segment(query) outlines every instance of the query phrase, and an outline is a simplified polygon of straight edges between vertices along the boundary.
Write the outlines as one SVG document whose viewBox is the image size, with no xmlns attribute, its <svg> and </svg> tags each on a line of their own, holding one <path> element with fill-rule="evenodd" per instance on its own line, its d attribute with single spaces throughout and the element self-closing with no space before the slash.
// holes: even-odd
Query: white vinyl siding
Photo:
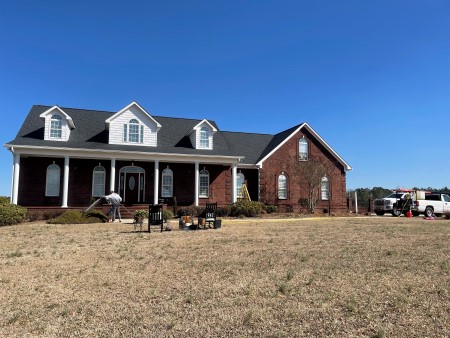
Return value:
<svg viewBox="0 0 450 338">
<path fill-rule="evenodd" d="M 56 164 L 52 164 L 47 167 L 46 180 L 46 189 L 45 196 L 59 196 L 60 192 L 60 167 Z"/>
<path fill-rule="evenodd" d="M 104 167 L 102 166 L 98 166 L 93 169 L 92 186 L 92 196 L 95 197 L 100 197 L 105 195 L 105 187 L 106 171 Z"/>
<path fill-rule="evenodd" d="M 214 132 L 213 131 L 207 123 L 205 123 L 200 127 L 201 128 L 195 129 L 191 132 L 189 136 L 192 144 L 195 149 L 199 149 L 212 150 L 213 148 L 213 136 Z"/>
<path fill-rule="evenodd" d="M 199 197 L 202 198 L 208 198 L 209 196 L 209 173 L 206 169 L 202 169 L 204 170 L 200 171 L 199 180 Z"/>
<path fill-rule="evenodd" d="M 110 122 L 109 129 L 109 144 L 126 144 L 142 146 L 148 146 L 157 147 L 157 124 L 144 113 L 136 107 L 132 106 Z M 130 124 L 130 120 L 134 120 L 138 122 Z"/>
<path fill-rule="evenodd" d="M 70 134 L 70 128 L 67 122 L 65 117 L 61 114 L 53 114 L 49 113 L 45 118 L 45 127 L 44 140 L 61 141 L 68 141 Z"/>
</svg>

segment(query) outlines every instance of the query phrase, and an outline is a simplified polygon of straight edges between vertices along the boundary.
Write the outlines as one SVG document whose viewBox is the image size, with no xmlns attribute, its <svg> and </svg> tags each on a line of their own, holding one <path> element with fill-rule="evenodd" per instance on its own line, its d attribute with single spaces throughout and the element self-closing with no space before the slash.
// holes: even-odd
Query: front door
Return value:
<svg viewBox="0 0 450 338">
<path fill-rule="evenodd" d="M 120 174 L 120 190 L 124 203 L 131 204 L 144 203 L 145 189 L 145 173 L 142 168 L 131 166 L 133 167 L 126 167 L 121 169 Z"/>
</svg>

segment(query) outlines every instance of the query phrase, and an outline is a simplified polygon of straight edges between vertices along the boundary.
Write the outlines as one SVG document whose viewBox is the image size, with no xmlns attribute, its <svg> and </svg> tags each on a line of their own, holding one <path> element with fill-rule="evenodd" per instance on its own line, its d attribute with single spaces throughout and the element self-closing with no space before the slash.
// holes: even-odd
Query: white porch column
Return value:
<svg viewBox="0 0 450 338">
<path fill-rule="evenodd" d="M 197 206 L 199 205 L 199 163 L 197 160 L 195 163 L 195 196 L 194 205 Z"/>
<path fill-rule="evenodd" d="M 69 172 L 69 156 L 65 156 L 64 161 L 64 168 L 63 187 L 63 196 L 62 207 L 64 208 L 68 207 L 68 192 Z"/>
<path fill-rule="evenodd" d="M 12 204 L 18 204 L 18 190 L 19 182 L 20 162 L 20 154 L 16 153 L 15 152 L 13 159 L 13 171 L 12 192 L 12 197 L 11 195 Z"/>
<path fill-rule="evenodd" d="M 111 159 L 110 182 L 110 191 L 114 190 L 117 194 L 119 189 L 115 189 L 115 175 L 116 163 L 116 159 L 114 158 Z"/>
<path fill-rule="evenodd" d="M 237 200 L 236 188 L 237 170 L 237 165 L 238 164 L 234 163 L 232 165 L 232 203 L 235 203 Z"/>
<path fill-rule="evenodd" d="M 159 188 L 159 160 L 155 160 L 154 175 L 154 199 L 153 204 L 158 204 Z"/>
</svg>

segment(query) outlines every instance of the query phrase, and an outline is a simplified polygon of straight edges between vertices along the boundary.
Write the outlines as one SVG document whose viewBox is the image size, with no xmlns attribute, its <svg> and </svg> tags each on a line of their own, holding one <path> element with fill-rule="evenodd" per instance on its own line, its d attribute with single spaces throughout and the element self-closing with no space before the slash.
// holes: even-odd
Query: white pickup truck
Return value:
<svg viewBox="0 0 450 338">
<path fill-rule="evenodd" d="M 412 203 L 415 194 L 414 190 L 401 189 L 397 190 L 394 190 L 394 192 L 386 197 L 374 200 L 374 211 L 377 215 L 381 216 L 386 213 L 390 213 L 394 216 L 399 216 L 404 213 L 410 209 L 409 207 Z"/>
<path fill-rule="evenodd" d="M 423 213 L 427 217 L 432 217 L 433 215 L 438 216 L 445 214 L 450 215 L 450 195 L 443 193 L 434 192 L 432 193 L 426 193 L 423 199 L 416 199 L 413 204 L 412 211 L 413 215 L 417 215 Z"/>
</svg>

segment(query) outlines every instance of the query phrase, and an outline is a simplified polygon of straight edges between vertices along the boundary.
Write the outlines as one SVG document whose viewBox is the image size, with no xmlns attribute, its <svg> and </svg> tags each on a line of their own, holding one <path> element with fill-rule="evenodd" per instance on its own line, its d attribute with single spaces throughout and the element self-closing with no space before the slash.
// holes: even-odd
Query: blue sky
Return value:
<svg viewBox="0 0 450 338">
<path fill-rule="evenodd" d="M 275 134 L 303 122 L 307 122 L 354 168 L 347 176 L 347 189 L 380 186 L 387 188 L 422 186 L 440 188 L 450 185 L 450 150 L 447 138 L 450 126 L 450 0 L 311 1 L 93 1 L 44 1 L 2 1 L 0 15 L 0 102 L 2 122 L 1 145 L 13 139 L 33 104 L 117 111 L 135 100 L 153 115 L 215 120 L 221 130 Z M 3 146 L 0 152 L 0 195 L 10 195 L 12 156 Z"/>
</svg>

